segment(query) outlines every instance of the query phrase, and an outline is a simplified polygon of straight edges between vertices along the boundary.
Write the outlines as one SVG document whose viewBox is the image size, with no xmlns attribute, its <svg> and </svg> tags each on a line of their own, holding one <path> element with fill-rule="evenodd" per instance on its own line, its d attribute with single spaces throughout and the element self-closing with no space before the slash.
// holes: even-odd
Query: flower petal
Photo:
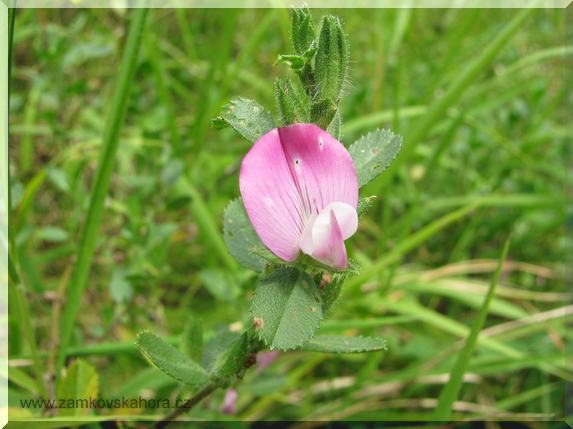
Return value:
<svg viewBox="0 0 573 429">
<path fill-rule="evenodd" d="M 345 240 L 352 236 L 357 231 L 358 225 L 358 217 L 357 210 L 353 207 L 347 204 L 340 202 L 334 202 L 327 205 L 317 217 L 313 225 L 325 224 L 330 223 L 330 210 L 333 211 L 339 225 L 343 239 Z"/>
<path fill-rule="evenodd" d="M 308 214 L 321 212 L 324 207 L 333 202 L 340 202 L 348 204 L 356 209 L 358 201 L 358 181 L 355 167 L 352 158 L 344 146 L 333 137 L 315 124 L 296 124 L 278 129 L 285 156 Z"/>
<path fill-rule="evenodd" d="M 315 224 L 312 229 L 313 250 L 311 256 L 315 259 L 323 263 L 338 269 L 344 269 L 347 265 L 347 255 L 342 234 L 334 211 L 330 208 L 329 213 L 330 218 L 328 223 Z"/>
<path fill-rule="evenodd" d="M 246 211 L 255 230 L 263 242 L 272 252 L 285 261 L 292 262 L 297 258 L 299 253 L 298 240 L 304 225 L 302 202 L 288 166 L 279 136 L 278 130 L 274 129 L 260 138 L 247 154 L 243 160 L 239 179 L 240 189 Z"/>
<path fill-rule="evenodd" d="M 332 203 L 343 203 L 356 210 L 358 201 L 358 182 L 355 167 L 349 152 L 333 137 L 314 124 L 296 124 L 289 126 L 275 129 L 264 135 L 257 141 L 243 160 L 239 181 L 245 207 L 255 230 L 265 245 L 280 258 L 290 262 L 297 258 L 300 247 L 308 244 L 312 245 L 313 240 L 309 232 L 302 238 L 308 223 L 321 213 L 325 207 Z M 352 224 L 341 210 L 343 231 L 341 235 L 346 238 L 354 233 Z M 338 214 L 339 208 L 332 208 Z M 346 254 L 344 249 L 344 258 L 346 262 Z"/>
</svg>

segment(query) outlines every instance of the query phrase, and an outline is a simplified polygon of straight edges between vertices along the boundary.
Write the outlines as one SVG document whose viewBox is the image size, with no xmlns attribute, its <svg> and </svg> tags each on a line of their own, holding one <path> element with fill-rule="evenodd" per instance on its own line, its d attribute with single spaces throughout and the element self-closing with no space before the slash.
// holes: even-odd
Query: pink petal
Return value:
<svg viewBox="0 0 573 429">
<path fill-rule="evenodd" d="M 330 223 L 315 225 L 312 229 L 312 236 L 314 248 L 311 256 L 315 259 L 325 264 L 333 267 L 337 269 L 344 269 L 347 265 L 347 255 L 342 234 L 336 217 L 333 210 L 329 210 L 330 218 Z"/>
<path fill-rule="evenodd" d="M 221 412 L 227 414 L 231 414 L 229 415 L 235 414 L 236 410 L 236 401 L 238 397 L 238 392 L 234 389 L 231 388 L 226 391 L 223 403 L 220 409 Z"/>
<path fill-rule="evenodd" d="M 257 141 L 243 160 L 239 181 L 241 192 L 246 210 L 255 230 L 265 245 L 280 258 L 290 262 L 296 259 L 299 252 L 299 241 L 310 218 L 317 216 L 331 203 L 339 202 L 347 204 L 356 210 L 358 199 L 358 182 L 354 165 L 351 156 L 341 143 L 314 124 L 296 124 L 272 130 Z M 343 222 L 346 237 L 347 222 Z"/>
<path fill-rule="evenodd" d="M 278 350 L 274 350 L 272 351 L 260 352 L 257 356 L 257 366 L 255 372 L 259 373 L 263 371 L 274 362 L 277 358 L 279 354 Z"/>
<path fill-rule="evenodd" d="M 322 210 L 318 216 L 313 214 L 309 219 L 299 241 L 300 249 L 306 254 L 313 256 L 315 251 L 316 241 L 322 241 L 326 240 L 331 230 L 330 224 L 331 222 L 331 212 L 334 214 L 340 230 L 343 241 L 351 236 L 356 232 L 358 225 L 358 217 L 356 209 L 345 203 L 336 202 L 331 203 Z"/>
<path fill-rule="evenodd" d="M 352 236 L 357 231 L 358 225 L 358 216 L 356 208 L 341 202 L 334 202 L 326 206 L 318 216 L 315 221 L 314 225 L 326 224 L 330 222 L 330 210 L 333 211 L 340 228 L 343 239 L 345 240 Z"/>
<path fill-rule="evenodd" d="M 358 181 L 354 164 L 350 155 L 344 146 L 333 137 L 315 124 L 296 124 L 278 129 L 286 157 L 294 179 L 297 183 L 307 207 L 313 212 L 317 214 L 325 207 L 332 202 L 343 202 L 357 208 L 358 198 Z"/>
</svg>

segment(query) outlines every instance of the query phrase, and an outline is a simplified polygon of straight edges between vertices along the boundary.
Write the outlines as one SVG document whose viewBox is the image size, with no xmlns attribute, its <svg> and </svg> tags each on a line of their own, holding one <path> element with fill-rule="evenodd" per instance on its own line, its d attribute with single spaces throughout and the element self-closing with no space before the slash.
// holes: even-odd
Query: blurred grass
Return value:
<svg viewBox="0 0 573 429">
<path fill-rule="evenodd" d="M 483 301 L 505 238 L 513 230 L 512 245 L 451 418 L 504 416 L 564 419 L 565 380 L 573 379 L 573 369 L 562 357 L 571 338 L 566 325 L 571 293 L 565 289 L 572 272 L 565 259 L 572 253 L 570 188 L 570 156 L 565 131 L 572 100 L 564 81 L 573 47 L 564 45 L 566 29 L 563 10 L 532 9 L 493 55 L 483 54 L 517 13 L 507 10 L 358 10 L 314 10 L 317 20 L 324 13 L 340 14 L 350 41 L 352 89 L 342 103 L 345 145 L 378 126 L 406 135 L 404 157 L 361 192 L 378 197 L 348 245 L 350 256 L 361 265 L 362 276 L 350 279 L 330 319 L 322 323 L 322 332 L 383 336 L 389 340 L 387 353 L 336 356 L 286 352 L 265 372 L 249 371 L 238 385 L 238 419 L 277 419 L 428 420 L 451 371 L 460 340 L 466 337 Z M 122 396 L 189 397 L 190 392 L 149 366 L 133 345 L 135 334 L 146 328 L 176 344 L 189 316 L 204 319 L 206 338 L 236 322 L 248 326 L 251 294 L 256 277 L 240 267 L 225 253 L 220 236 L 222 213 L 229 200 L 238 196 L 238 168 L 250 145 L 229 132 L 209 129 L 209 121 L 230 98 L 252 97 L 274 113 L 272 82 L 289 74 L 285 68 L 272 66 L 278 54 L 290 52 L 288 12 L 282 9 L 222 10 L 151 10 L 129 92 L 126 121 L 118 140 L 115 168 L 103 204 L 103 214 L 85 291 L 79 297 L 78 322 L 70 326 L 69 355 L 86 358 L 100 373 L 101 398 Z M 10 103 L 10 163 L 14 239 L 24 291 L 21 307 L 10 296 L 10 406 L 39 394 L 54 339 L 53 326 L 64 299 L 63 289 L 74 266 L 113 95 L 130 11 L 95 9 L 20 9 L 16 13 Z M 214 421 L 228 418 L 218 412 L 223 392 L 218 392 L 193 415 Z M 479 70 L 447 103 L 445 97 L 477 59 L 486 57 Z M 26 342 L 22 327 L 28 307 L 30 324 Z M 161 415 L 161 410 L 130 410 L 136 413 Z M 29 358 L 38 347 L 36 372 Z"/>
</svg>

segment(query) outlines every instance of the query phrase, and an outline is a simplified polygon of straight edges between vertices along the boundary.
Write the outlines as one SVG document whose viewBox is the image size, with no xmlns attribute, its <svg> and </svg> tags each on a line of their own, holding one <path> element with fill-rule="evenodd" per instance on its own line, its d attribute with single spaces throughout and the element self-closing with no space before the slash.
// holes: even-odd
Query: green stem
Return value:
<svg viewBox="0 0 573 429">
<path fill-rule="evenodd" d="M 13 217 L 11 192 L 10 177 L 9 158 L 3 154 L 0 158 L 3 161 L 1 165 L 6 165 L 6 177 L 2 177 L 2 183 L 7 183 L 6 195 L 8 196 L 7 209 L 9 215 L 8 224 L 8 239 L 9 243 L 8 262 L 9 275 L 14 284 L 18 285 L 20 283 L 19 268 L 15 243 L 14 222 Z M 8 8 L 8 108 L 7 113 L 9 112 L 10 98 L 10 93 L 13 50 L 13 40 L 15 24 L 16 6 L 15 0 L 13 6 Z"/>
<path fill-rule="evenodd" d="M 495 289 L 505 260 L 508 252 L 510 240 L 509 237 L 504 246 L 500 258 L 497 269 L 492 279 L 490 287 L 471 330 L 468 336 L 464 347 L 459 354 L 450 375 L 450 379 L 442 391 L 439 397 L 439 402 L 432 415 L 432 420 L 439 421 L 446 421 L 450 418 L 453 404 L 457 398 L 463 382 L 463 378 L 468 366 L 480 332 L 487 317 L 489 305 L 494 295 Z"/>
<path fill-rule="evenodd" d="M 16 3 L 15 1 L 14 5 L 8 9 L 8 38 L 9 36 L 8 45 L 8 81 L 10 82 L 11 77 L 12 59 L 14 29 L 15 27 Z"/>
<path fill-rule="evenodd" d="M 104 202 L 109 190 L 110 182 L 114 167 L 116 154 L 121 130 L 126 114 L 130 87 L 134 77 L 138 53 L 147 14 L 147 8 L 134 9 L 134 17 L 130 28 L 125 50 L 123 55 L 120 73 L 108 116 L 104 133 L 102 147 L 85 222 L 80 238 L 77 257 L 67 294 L 66 306 L 62 316 L 60 327 L 60 341 L 59 352 L 56 367 L 56 376 L 58 377 L 67 355 L 67 351 L 76 322 L 81 302 L 82 295 L 86 287 L 95 248 L 99 235 L 99 230 L 104 209 Z"/>
<path fill-rule="evenodd" d="M 160 421 L 151 426 L 156 429 L 161 429 L 167 426 L 172 421 L 177 419 L 181 415 L 187 412 L 200 402 L 205 398 L 218 389 L 217 385 L 210 383 L 199 392 L 185 404 L 185 406 L 181 408 L 175 410 Z"/>
</svg>

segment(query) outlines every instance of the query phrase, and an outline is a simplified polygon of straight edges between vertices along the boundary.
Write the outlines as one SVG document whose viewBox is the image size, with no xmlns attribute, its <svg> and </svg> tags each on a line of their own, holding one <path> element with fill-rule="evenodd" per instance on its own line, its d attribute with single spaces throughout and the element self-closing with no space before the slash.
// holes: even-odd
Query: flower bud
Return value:
<svg viewBox="0 0 573 429">
<path fill-rule="evenodd" d="M 312 43 L 317 37 L 317 33 L 311 13 L 308 7 L 305 5 L 300 8 L 293 8 L 292 27 L 292 39 L 295 52 L 300 55 L 304 55 L 311 47 Z"/>
<path fill-rule="evenodd" d="M 339 19 L 333 15 L 328 15 L 323 18 L 318 44 L 318 47 L 315 59 L 315 76 L 317 88 L 317 96 L 319 100 L 326 99 L 330 99 L 338 103 L 343 94 L 344 89 L 347 77 L 349 56 L 346 38 Z"/>
</svg>

